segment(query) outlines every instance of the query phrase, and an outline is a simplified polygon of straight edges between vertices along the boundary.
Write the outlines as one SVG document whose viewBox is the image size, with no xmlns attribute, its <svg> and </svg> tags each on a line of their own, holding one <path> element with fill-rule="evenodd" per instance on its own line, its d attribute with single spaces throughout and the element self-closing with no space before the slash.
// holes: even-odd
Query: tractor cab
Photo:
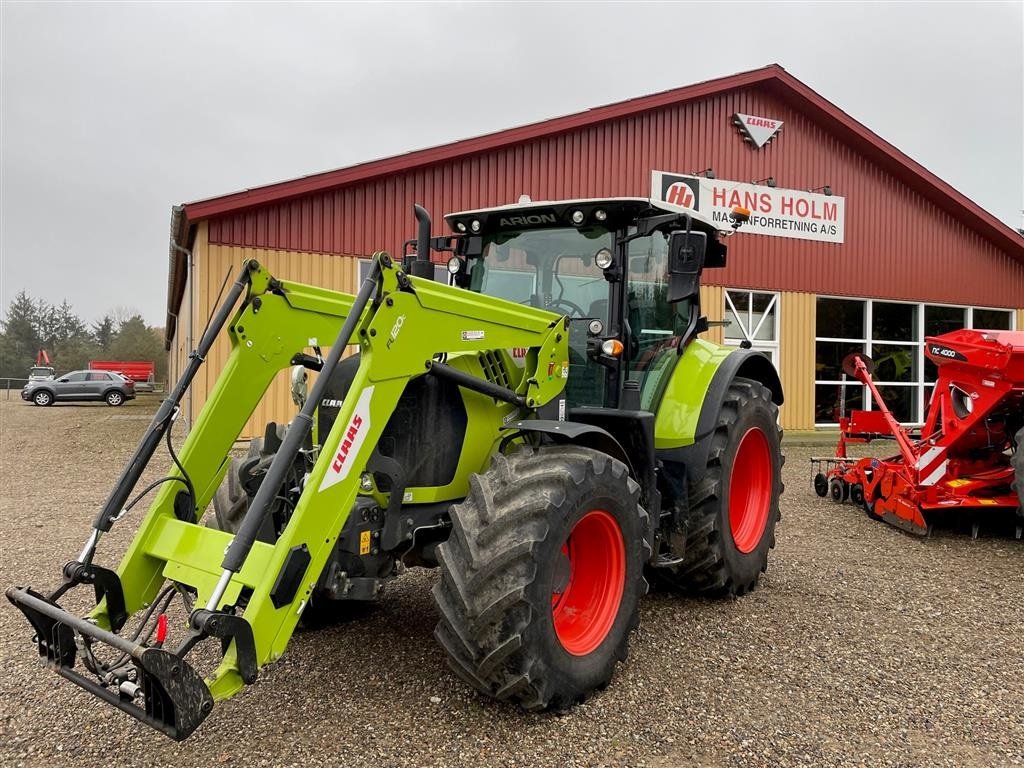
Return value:
<svg viewBox="0 0 1024 768">
<path fill-rule="evenodd" d="M 721 238 L 731 233 L 695 211 L 643 198 L 613 198 L 551 202 L 523 201 L 515 205 L 451 214 L 444 217 L 456 235 L 451 245 L 455 254 L 447 265 L 454 284 L 481 293 L 564 315 L 569 319 L 570 373 L 565 392 L 570 405 L 619 406 L 624 390 L 628 408 L 655 409 L 664 384 L 685 344 L 708 326 L 700 311 L 699 278 L 703 267 L 724 267 L 726 248 Z"/>
</svg>

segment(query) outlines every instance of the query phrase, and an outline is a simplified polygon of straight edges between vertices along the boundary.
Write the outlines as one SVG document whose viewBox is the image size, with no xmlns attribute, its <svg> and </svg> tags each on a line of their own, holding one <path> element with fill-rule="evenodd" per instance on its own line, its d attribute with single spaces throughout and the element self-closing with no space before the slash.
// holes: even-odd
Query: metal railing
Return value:
<svg viewBox="0 0 1024 768">
<path fill-rule="evenodd" d="M 3 389 L 5 390 L 4 399 L 7 400 L 11 399 L 11 390 L 19 391 L 23 388 L 24 384 L 28 382 L 28 378 L 5 378 L 0 379 L 3 383 Z"/>
</svg>

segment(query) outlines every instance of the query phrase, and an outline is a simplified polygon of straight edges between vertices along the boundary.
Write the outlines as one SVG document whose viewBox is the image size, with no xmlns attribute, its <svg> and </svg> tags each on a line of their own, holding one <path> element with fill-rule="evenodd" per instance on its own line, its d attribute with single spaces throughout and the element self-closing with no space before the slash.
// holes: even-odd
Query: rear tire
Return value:
<svg viewBox="0 0 1024 768">
<path fill-rule="evenodd" d="M 637 603 L 647 589 L 642 567 L 650 555 L 648 514 L 639 505 L 639 489 L 622 463 L 598 451 L 576 446 L 545 446 L 536 451 L 526 449 L 511 456 L 496 456 L 486 472 L 471 477 L 469 496 L 451 509 L 453 529 L 449 539 L 439 547 L 440 582 L 432 590 L 441 615 L 435 634 L 457 675 L 480 692 L 534 711 L 567 709 L 610 682 L 616 662 L 626 659 L 629 634 L 637 623 Z"/>
<path fill-rule="evenodd" d="M 123 393 L 116 391 L 110 391 L 105 396 L 105 400 L 108 406 L 115 407 L 121 406 L 124 402 L 125 399 Z"/>
<path fill-rule="evenodd" d="M 777 423 L 778 407 L 772 402 L 770 391 L 760 383 L 738 377 L 729 387 L 723 402 L 703 478 L 689 489 L 690 508 L 682 515 L 685 540 L 682 563 L 655 571 L 669 586 L 689 592 L 713 597 L 742 595 L 755 587 L 761 574 L 767 569 L 769 550 L 775 546 L 775 526 L 780 519 L 779 498 L 784 489 L 780 472 L 784 459 L 781 449 L 781 431 Z"/>
</svg>

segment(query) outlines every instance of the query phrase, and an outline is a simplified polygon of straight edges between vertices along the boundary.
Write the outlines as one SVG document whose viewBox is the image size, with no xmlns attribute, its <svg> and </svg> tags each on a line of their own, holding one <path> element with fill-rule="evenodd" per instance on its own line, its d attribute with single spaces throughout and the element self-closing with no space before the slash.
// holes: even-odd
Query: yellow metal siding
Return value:
<svg viewBox="0 0 1024 768">
<path fill-rule="evenodd" d="M 797 292 L 781 292 L 779 297 L 780 307 L 780 339 L 778 364 L 786 403 L 781 407 L 780 420 L 783 429 L 805 430 L 814 429 L 815 304 L 816 294 Z"/>
<path fill-rule="evenodd" d="M 192 330 L 191 346 L 195 347 L 214 310 L 226 277 L 225 293 L 245 260 L 255 258 L 279 279 L 310 284 L 351 293 L 357 290 L 358 271 L 357 258 L 349 256 L 337 256 L 315 253 L 239 247 L 209 244 L 206 222 L 199 226 L 193 251 L 195 262 L 195 274 L 189 277 L 195 282 L 186 290 L 177 330 L 170 354 L 170 368 L 177 376 L 185 366 L 190 345 L 189 332 L 189 300 L 194 290 L 195 311 L 191 318 Z M 291 400 L 288 371 L 284 370 L 277 377 L 247 423 L 240 436 L 246 438 L 262 435 L 267 422 L 287 423 L 298 410 Z M 190 398 L 186 398 L 184 407 L 194 423 L 228 357 L 231 347 L 227 336 L 223 333 L 214 344 L 193 385 Z"/>
<path fill-rule="evenodd" d="M 1017 310 L 1016 315 L 1016 323 L 1015 330 L 1024 330 L 1024 308 Z"/>
<path fill-rule="evenodd" d="M 724 320 L 724 288 L 716 285 L 701 285 L 700 292 L 701 310 L 711 323 Z M 723 344 L 723 326 L 713 326 L 702 337 L 714 343 Z"/>
<path fill-rule="evenodd" d="M 201 299 L 196 302 L 204 326 L 226 274 L 231 280 L 246 259 L 255 258 L 276 277 L 283 280 L 304 283 L 355 294 L 357 289 L 358 269 L 356 258 L 302 252 L 210 245 L 204 262 L 207 266 L 200 276 Z M 279 374 L 247 423 L 241 437 L 260 436 L 268 422 L 287 423 L 295 414 L 297 409 L 290 397 L 289 374 L 287 368 Z M 227 337 L 223 335 L 214 345 L 204 370 L 205 378 L 197 388 L 196 413 L 226 362 L 230 349 Z"/>
</svg>

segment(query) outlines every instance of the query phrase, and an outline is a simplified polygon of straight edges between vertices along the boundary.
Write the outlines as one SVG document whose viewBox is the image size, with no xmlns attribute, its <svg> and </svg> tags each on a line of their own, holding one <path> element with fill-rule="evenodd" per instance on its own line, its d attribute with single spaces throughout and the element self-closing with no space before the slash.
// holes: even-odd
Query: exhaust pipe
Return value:
<svg viewBox="0 0 1024 768">
<path fill-rule="evenodd" d="M 418 204 L 414 204 L 414 210 L 417 223 L 417 250 L 416 259 L 412 262 L 410 272 L 413 277 L 433 279 L 434 275 L 434 268 L 430 258 L 430 237 L 432 225 L 430 216 L 426 209 Z"/>
</svg>

